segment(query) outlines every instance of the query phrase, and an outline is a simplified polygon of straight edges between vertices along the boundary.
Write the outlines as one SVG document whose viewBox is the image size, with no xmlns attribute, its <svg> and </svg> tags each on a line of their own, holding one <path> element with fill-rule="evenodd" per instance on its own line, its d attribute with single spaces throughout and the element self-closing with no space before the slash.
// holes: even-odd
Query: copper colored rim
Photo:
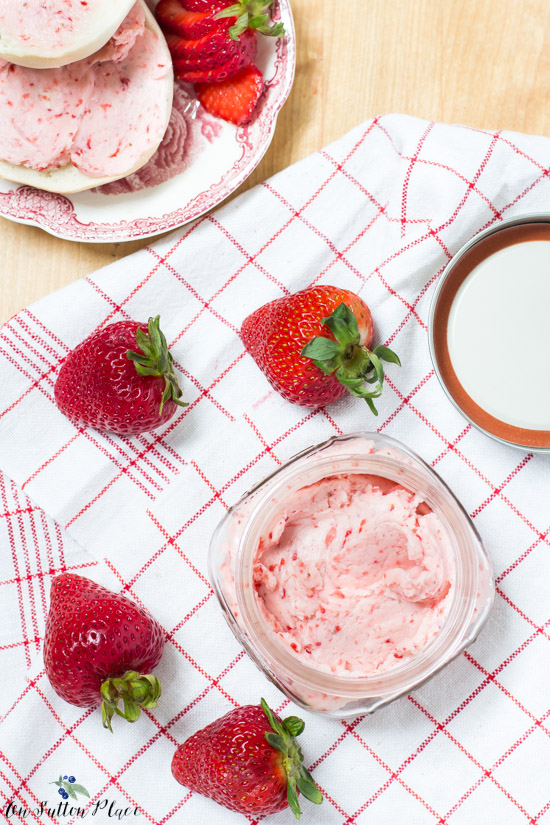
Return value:
<svg viewBox="0 0 550 825">
<path fill-rule="evenodd" d="M 449 317 L 452 305 L 459 289 L 473 269 L 491 255 L 509 246 L 530 241 L 550 241 L 550 215 L 544 219 L 533 218 L 531 222 L 507 225 L 482 237 L 463 252 L 459 252 L 448 266 L 434 299 L 434 305 L 431 316 L 430 331 L 432 354 L 435 369 L 442 384 L 457 407 L 472 423 L 487 434 L 512 445 L 532 449 L 550 449 L 550 430 L 527 429 L 511 425 L 491 415 L 476 403 L 466 391 L 457 376 L 450 357 L 447 338 Z"/>
</svg>

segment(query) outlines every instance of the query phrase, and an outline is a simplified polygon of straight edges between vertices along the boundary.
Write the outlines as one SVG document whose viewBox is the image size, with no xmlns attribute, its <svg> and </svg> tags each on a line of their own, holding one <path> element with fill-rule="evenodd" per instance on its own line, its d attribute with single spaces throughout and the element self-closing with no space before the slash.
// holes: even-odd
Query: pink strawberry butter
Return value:
<svg viewBox="0 0 550 825">
<path fill-rule="evenodd" d="M 30 45 L 37 54 L 47 53 L 69 47 L 80 33 L 85 33 L 94 17 L 97 0 L 89 0 L 85 3 L 80 0 L 20 0 L 2 0 L 0 6 L 0 46 L 2 41 L 1 36 L 20 47 Z M 100 0 L 107 10 L 106 0 Z"/>
<path fill-rule="evenodd" d="M 296 491 L 261 538 L 255 555 L 254 584 L 261 614 L 282 643 L 306 664 L 322 671 L 351 676 L 382 674 L 422 652 L 438 634 L 447 616 L 455 573 L 452 549 L 440 521 L 419 496 L 393 481 L 372 475 L 349 474 L 329 477 Z"/>
<path fill-rule="evenodd" d="M 107 45 L 92 56 L 60 68 L 52 69 L 31 69 L 0 61 L 0 159 L 16 165 L 23 165 L 39 171 L 56 169 L 71 162 L 84 173 L 92 177 L 114 176 L 123 174 L 136 166 L 153 142 L 152 136 L 160 142 L 166 128 L 171 100 L 167 100 L 165 78 L 172 71 L 164 44 L 156 33 L 145 27 L 145 16 L 142 7 L 136 4 Z"/>
</svg>

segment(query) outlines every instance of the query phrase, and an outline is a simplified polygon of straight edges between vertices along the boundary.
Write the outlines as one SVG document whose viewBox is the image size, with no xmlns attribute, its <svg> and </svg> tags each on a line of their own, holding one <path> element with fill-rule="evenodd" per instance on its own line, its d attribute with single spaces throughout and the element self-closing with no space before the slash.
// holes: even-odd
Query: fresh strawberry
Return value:
<svg viewBox="0 0 550 825">
<path fill-rule="evenodd" d="M 54 690 L 63 700 L 80 707 L 96 707 L 102 704 L 103 726 L 111 729 L 111 719 L 115 713 L 132 722 L 140 716 L 140 708 L 155 708 L 161 693 L 160 681 L 150 673 L 158 664 L 162 655 L 165 639 L 161 626 L 148 612 L 124 596 L 116 594 L 87 578 L 72 573 L 63 573 L 53 579 L 50 596 L 51 601 L 46 623 L 44 657 L 46 673 Z M 117 707 L 122 699 L 124 711 Z"/>
<path fill-rule="evenodd" d="M 237 74 L 222 82 L 198 84 L 196 90 L 199 101 L 208 112 L 225 120 L 238 125 L 243 125 L 249 121 L 263 90 L 263 75 L 255 65 L 251 65 L 244 68 Z"/>
<path fill-rule="evenodd" d="M 303 754 L 295 738 L 304 730 L 304 721 L 292 715 L 281 722 L 262 698 L 261 704 L 238 707 L 193 735 L 178 747 L 172 761 L 172 772 L 177 781 L 191 789 L 212 799 L 229 809 L 255 818 L 280 811 L 289 806 L 298 819 L 301 813 L 298 798 L 299 792 L 316 804 L 322 803 L 322 796 L 313 779 L 303 764 Z"/>
<path fill-rule="evenodd" d="M 214 31 L 199 39 L 189 40 L 172 33 L 166 35 L 167 44 L 174 60 L 187 60 L 193 62 L 198 67 L 207 66 L 206 59 L 215 58 L 217 66 L 223 66 L 233 55 L 253 49 L 254 57 L 257 49 L 257 43 L 255 33 L 249 30 L 242 34 L 237 41 L 230 39 L 225 31 Z"/>
<path fill-rule="evenodd" d="M 251 28 L 264 35 L 278 37 L 283 36 L 285 32 L 283 23 L 271 25 L 269 17 L 269 12 L 274 0 L 237 0 L 217 12 L 216 17 L 220 19 L 229 17 L 237 19 L 229 30 L 230 36 L 235 39 L 246 29 Z M 203 10 L 203 0 L 181 0 L 189 10 L 193 6 L 195 11 Z M 197 8 L 200 3 L 201 9 Z M 205 4 L 209 0 L 204 0 Z"/>
<path fill-rule="evenodd" d="M 245 32 L 237 43 L 231 42 L 214 53 L 197 59 L 189 58 L 174 57 L 174 69 L 176 76 L 185 81 L 197 83 L 201 82 L 218 83 L 230 79 L 255 60 L 257 49 L 257 43 L 255 35 L 251 32 Z"/>
<path fill-rule="evenodd" d="M 148 326 L 132 321 L 122 321 L 111 324 L 92 334 L 68 354 L 61 367 L 55 386 L 55 400 L 60 410 L 77 426 L 90 426 L 120 434 L 136 434 L 150 431 L 164 423 L 174 415 L 177 406 L 187 406 L 181 399 L 181 393 L 170 354 L 157 317 L 149 319 Z"/>
<path fill-rule="evenodd" d="M 181 5 L 187 10 L 195 12 L 201 12 L 218 11 L 225 8 L 230 5 L 230 0 L 181 0 Z"/>
<path fill-rule="evenodd" d="M 226 30 L 235 22 L 235 18 L 226 18 L 216 19 L 216 10 L 198 11 L 187 11 L 178 0 L 160 0 L 155 9 L 155 14 L 159 24 L 165 33 L 170 32 L 176 34 L 185 39 L 198 39 L 215 30 Z"/>
<path fill-rule="evenodd" d="M 355 293 L 337 287 L 322 285 L 305 289 L 295 294 L 277 299 L 259 308 L 244 320 L 241 330 L 243 343 L 271 384 L 286 400 L 305 406 L 317 408 L 341 398 L 347 391 L 366 400 L 373 413 L 377 414 L 373 399 L 381 395 L 384 378 L 382 360 L 401 365 L 398 356 L 382 344 L 370 351 L 373 335 L 373 323 L 369 307 Z"/>
</svg>

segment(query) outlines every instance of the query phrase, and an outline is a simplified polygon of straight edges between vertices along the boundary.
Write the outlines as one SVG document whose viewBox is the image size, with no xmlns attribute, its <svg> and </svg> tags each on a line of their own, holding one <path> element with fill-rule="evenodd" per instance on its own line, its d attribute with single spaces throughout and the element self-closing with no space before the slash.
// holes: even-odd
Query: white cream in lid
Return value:
<svg viewBox="0 0 550 825">
<path fill-rule="evenodd" d="M 474 267 L 459 288 L 450 308 L 447 330 L 447 343 L 450 359 L 458 380 L 472 400 L 494 417 L 510 425 L 530 430 L 550 430 L 550 240 L 519 242 L 494 252 Z"/>
</svg>

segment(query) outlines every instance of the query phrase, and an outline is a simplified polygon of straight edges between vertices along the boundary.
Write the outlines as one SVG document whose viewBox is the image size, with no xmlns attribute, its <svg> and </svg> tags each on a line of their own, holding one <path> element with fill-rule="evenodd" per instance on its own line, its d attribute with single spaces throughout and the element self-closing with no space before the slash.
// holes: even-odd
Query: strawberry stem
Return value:
<svg viewBox="0 0 550 825">
<path fill-rule="evenodd" d="M 161 683 L 155 675 L 142 675 L 134 671 L 127 671 L 122 677 L 108 678 L 101 686 L 103 727 L 108 729 L 112 732 L 111 720 L 115 714 L 133 723 L 139 718 L 142 708 L 155 708 L 161 693 Z M 118 706 L 121 700 L 123 704 L 123 711 Z"/>
<path fill-rule="evenodd" d="M 304 757 L 302 751 L 295 738 L 303 732 L 305 724 L 299 717 L 291 716 L 280 722 L 262 697 L 261 705 L 268 720 L 273 732 L 268 732 L 264 735 L 268 743 L 282 754 L 281 763 L 287 777 L 287 797 L 290 808 L 298 820 L 302 814 L 298 799 L 298 791 L 313 803 L 320 804 L 323 800 L 322 795 L 311 775 L 303 764 Z"/>
<path fill-rule="evenodd" d="M 179 386 L 177 376 L 173 364 L 173 357 L 169 351 L 166 339 L 160 328 L 160 316 L 158 315 L 154 318 L 150 317 L 148 323 L 148 332 L 146 333 L 139 327 L 136 333 L 136 342 L 142 352 L 127 351 L 127 356 L 133 363 L 139 375 L 144 376 L 150 376 L 165 377 L 165 387 L 161 399 L 159 413 L 162 413 L 164 405 L 169 399 L 178 405 L 184 407 L 188 405 L 181 400 L 182 392 Z"/>
<path fill-rule="evenodd" d="M 321 371 L 328 375 L 334 374 L 337 379 L 352 394 L 365 400 L 374 415 L 378 414 L 373 400 L 382 394 L 384 379 L 383 361 L 401 366 L 400 360 L 396 353 L 384 345 L 378 345 L 371 351 L 360 343 L 360 335 L 356 317 L 350 308 L 342 302 L 329 317 L 322 319 L 322 323 L 332 332 L 334 339 L 320 336 L 314 338 L 300 351 L 303 357 L 310 358 Z M 370 389 L 364 385 L 374 386 Z"/>
<path fill-rule="evenodd" d="M 239 36 L 248 28 L 253 29 L 264 35 L 272 37 L 282 37 L 285 33 L 284 25 L 280 23 L 270 25 L 268 12 L 274 0 L 238 0 L 238 1 L 217 13 L 216 18 L 222 18 L 233 17 L 237 18 L 235 23 L 229 30 L 230 37 L 234 40 L 238 40 Z"/>
</svg>

